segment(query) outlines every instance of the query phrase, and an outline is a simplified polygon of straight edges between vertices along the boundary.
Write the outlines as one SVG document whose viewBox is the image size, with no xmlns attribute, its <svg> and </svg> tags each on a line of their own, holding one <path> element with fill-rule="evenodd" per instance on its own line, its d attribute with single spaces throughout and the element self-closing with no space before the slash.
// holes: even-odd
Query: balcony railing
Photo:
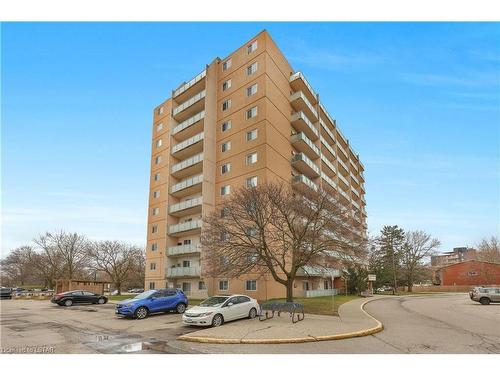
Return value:
<svg viewBox="0 0 500 375">
<path fill-rule="evenodd" d="M 328 150 L 333 157 L 336 157 L 336 153 L 332 146 L 330 145 L 324 137 L 320 135 L 321 142 L 324 147 Z"/>
<path fill-rule="evenodd" d="M 321 118 L 320 121 L 319 120 L 321 126 L 325 131 L 331 139 L 333 141 L 331 142 L 336 142 L 336 139 L 334 134 L 328 127 Z"/>
<path fill-rule="evenodd" d="M 178 203 L 171 205 L 170 206 L 169 211 L 171 214 L 174 213 L 186 210 L 193 208 L 197 206 L 201 206 L 203 201 L 202 197 L 197 197 L 199 198 L 189 199 L 189 200 Z"/>
<path fill-rule="evenodd" d="M 338 174 L 339 179 L 343 182 L 345 183 L 345 185 L 349 187 L 350 186 L 348 181 L 345 177 L 340 174 Z"/>
<path fill-rule="evenodd" d="M 206 90 L 203 90 L 178 106 L 174 108 L 172 113 L 174 117 L 188 108 L 194 104 L 205 98 L 206 94 Z"/>
<path fill-rule="evenodd" d="M 358 203 L 353 200 L 352 201 L 352 205 L 358 209 L 359 210 L 360 209 L 360 205 Z"/>
<path fill-rule="evenodd" d="M 171 173 L 173 174 L 181 171 L 203 161 L 203 153 L 202 153 L 195 155 L 179 163 L 173 165 L 171 169 Z"/>
<path fill-rule="evenodd" d="M 291 159 L 292 166 L 293 164 L 297 169 L 304 169 L 306 173 L 307 172 L 308 172 L 313 175 L 318 176 L 320 175 L 320 172 L 318 166 L 303 153 L 298 153 L 294 155 L 293 155 Z M 303 163 L 308 167 L 302 168 Z"/>
<path fill-rule="evenodd" d="M 202 111 L 175 126 L 172 130 L 172 135 L 174 135 L 182 131 L 195 124 L 201 120 L 204 119 L 205 115 L 205 111 Z"/>
<path fill-rule="evenodd" d="M 169 234 L 173 234 L 190 231 L 192 230 L 201 229 L 202 223 L 202 219 L 197 219 L 199 220 L 194 220 L 182 223 L 170 225 L 169 228 Z"/>
<path fill-rule="evenodd" d="M 292 94 L 290 98 L 290 101 L 296 110 L 300 111 L 301 110 L 306 109 L 316 122 L 317 118 L 318 120 L 318 115 L 316 110 L 307 98 L 305 94 L 301 91 Z M 303 102 L 303 105 L 299 104 Z"/>
<path fill-rule="evenodd" d="M 177 89 L 174 91 L 173 96 L 174 98 L 186 91 L 204 78 L 206 77 L 206 69 L 199 74 L 195 77 L 189 81 L 183 84 Z"/>
<path fill-rule="evenodd" d="M 318 186 L 307 177 L 306 176 L 301 174 L 302 175 L 293 176 L 292 179 L 292 184 L 300 184 L 300 183 L 304 184 L 309 187 L 315 190 L 319 189 L 318 188 Z"/>
<path fill-rule="evenodd" d="M 326 181 L 335 191 L 339 190 L 339 188 L 336 183 L 335 183 L 333 179 L 332 179 L 327 175 L 323 172 L 321 174 L 322 179 Z"/>
<path fill-rule="evenodd" d="M 351 199 L 349 195 L 342 189 L 339 189 L 339 192 L 346 200 L 351 201 Z M 355 203 L 354 200 L 353 203 Z"/>
<path fill-rule="evenodd" d="M 172 147 L 171 154 L 173 155 L 197 143 L 203 141 L 204 137 L 204 132 L 201 132 L 192 137 L 187 139 L 187 140 L 181 142 Z"/>
<path fill-rule="evenodd" d="M 203 175 L 201 174 L 196 176 L 195 176 L 182 181 L 176 184 L 171 186 L 170 191 L 171 193 L 175 193 L 198 184 L 201 184 L 203 181 Z"/>
<path fill-rule="evenodd" d="M 167 268 L 167 277 L 172 277 L 170 278 L 179 277 L 195 277 L 200 276 L 200 267 L 176 267 L 174 268 Z"/>
<path fill-rule="evenodd" d="M 359 193 L 355 188 L 351 187 L 351 190 L 357 198 L 360 198 L 360 194 Z"/>
<path fill-rule="evenodd" d="M 320 155 L 320 151 L 318 147 L 302 132 L 300 132 L 300 133 L 292 135 L 291 139 L 292 143 L 297 144 L 301 144 L 302 142 L 309 146 L 310 150 L 307 154 L 311 154 L 311 150 L 312 152 L 312 156 L 310 155 L 312 158 L 318 158 Z M 305 150 L 299 146 L 299 151 L 306 152 L 308 151 L 306 147 L 306 150 Z"/>
<path fill-rule="evenodd" d="M 332 172 L 332 173 L 336 173 L 337 171 L 337 170 L 333 164 L 323 155 L 325 154 L 321 154 L 321 159 L 328 167 Z"/>
<path fill-rule="evenodd" d="M 349 170 L 347 166 L 344 161 L 339 158 L 337 160 L 340 165 L 345 169 L 343 169 L 347 175 L 348 173 L 349 175 Z"/>
<path fill-rule="evenodd" d="M 333 125 L 335 125 L 335 121 L 334 120 L 330 115 L 322 103 L 319 104 L 320 108 L 323 112 L 327 118 L 331 123 Z"/>
<path fill-rule="evenodd" d="M 359 181 L 357 177 L 356 178 L 352 172 L 350 175 L 352 179 L 356 182 L 357 185 L 359 185 Z"/>
<path fill-rule="evenodd" d="M 352 167 L 353 167 L 355 171 L 359 171 L 358 166 L 354 163 L 352 159 L 349 160 Z"/>
<path fill-rule="evenodd" d="M 200 251 L 200 245 L 198 244 L 190 244 L 186 245 L 182 245 L 170 247 L 167 250 L 167 255 L 170 256 L 177 256 L 181 255 L 199 253 Z"/>
<path fill-rule="evenodd" d="M 338 295 L 338 290 L 336 289 L 319 289 L 315 290 L 308 290 L 304 291 L 304 297 L 307 298 L 315 297 L 330 296 Z"/>
<path fill-rule="evenodd" d="M 317 140 L 319 136 L 319 132 L 306 115 L 303 111 L 292 113 L 291 122 L 295 129 L 300 132 L 305 132 L 312 140 Z"/>
<path fill-rule="evenodd" d="M 348 159 L 348 155 L 344 148 L 339 141 L 338 143 L 337 141 L 337 145 L 338 151 L 339 149 L 344 156 L 347 161 Z M 349 171 L 348 167 L 344 164 L 346 170 Z"/>
<path fill-rule="evenodd" d="M 297 276 L 311 276 L 332 277 L 340 277 L 340 270 L 333 268 L 324 267 L 316 266 L 305 266 L 300 268 L 297 272 Z"/>
</svg>

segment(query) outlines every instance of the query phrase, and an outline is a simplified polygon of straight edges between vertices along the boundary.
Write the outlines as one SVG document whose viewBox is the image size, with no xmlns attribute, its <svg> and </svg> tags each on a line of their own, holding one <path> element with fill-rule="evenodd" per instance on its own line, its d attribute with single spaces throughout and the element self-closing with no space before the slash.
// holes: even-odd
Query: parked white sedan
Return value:
<svg viewBox="0 0 500 375">
<path fill-rule="evenodd" d="M 217 327 L 228 321 L 244 318 L 248 318 L 252 319 L 256 317 L 260 308 L 257 300 L 251 298 L 245 295 L 232 295 L 230 296 L 213 296 L 205 300 L 199 305 L 186 310 L 182 317 L 183 323 L 188 325 L 209 326 Z"/>
</svg>

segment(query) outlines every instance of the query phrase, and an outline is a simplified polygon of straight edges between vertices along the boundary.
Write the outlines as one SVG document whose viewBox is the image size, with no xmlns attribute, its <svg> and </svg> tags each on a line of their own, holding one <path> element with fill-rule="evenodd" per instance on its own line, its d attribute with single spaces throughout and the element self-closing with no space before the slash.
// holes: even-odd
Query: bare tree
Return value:
<svg viewBox="0 0 500 375">
<path fill-rule="evenodd" d="M 488 239 L 483 239 L 477 246 L 477 260 L 495 263 L 500 263 L 500 242 L 497 237 L 493 236 Z"/>
<path fill-rule="evenodd" d="M 438 239 L 432 238 L 430 234 L 425 233 L 424 231 L 417 230 L 415 231 L 407 231 L 405 235 L 405 240 L 403 245 L 401 248 L 401 262 L 404 274 L 405 273 L 408 290 L 411 293 L 413 284 L 416 278 L 416 273 L 422 266 L 423 262 L 436 252 L 441 243 Z"/>
<path fill-rule="evenodd" d="M 122 286 L 125 282 L 133 278 L 139 267 L 144 265 L 144 251 L 140 248 L 117 241 L 98 241 L 89 244 L 87 253 L 92 263 L 92 267 L 96 270 L 105 272 L 120 294 Z"/>
<path fill-rule="evenodd" d="M 35 271 L 36 267 L 36 262 L 35 258 L 36 254 L 34 250 L 31 246 L 22 246 L 13 250 L 0 262 L 2 277 L 5 281 L 1 282 L 10 285 L 18 285 L 22 286 L 28 284 L 26 283 L 40 284 L 41 280 L 36 277 L 37 276 Z"/>
<path fill-rule="evenodd" d="M 51 233 L 47 232 L 45 235 L 41 235 L 33 241 L 41 248 L 44 255 L 45 260 L 50 268 L 50 273 L 57 277 L 63 277 L 71 279 L 82 275 L 86 265 L 87 257 L 86 259 L 87 240 L 85 236 L 74 233 L 67 233 L 62 231 L 55 233 Z"/>
<path fill-rule="evenodd" d="M 299 270 L 304 269 L 307 275 L 307 266 L 326 269 L 333 256 L 345 261 L 359 256 L 364 249 L 362 240 L 355 241 L 349 225 L 349 210 L 345 208 L 331 195 L 323 191 L 306 188 L 300 191 L 291 189 L 287 184 L 267 183 L 251 188 L 242 187 L 226 198 L 220 208 L 204 218 L 206 226 L 202 238 L 202 243 L 205 249 L 203 261 L 210 277 L 236 277 L 246 273 L 271 274 L 275 281 L 285 286 L 287 301 L 293 301 L 293 284 Z"/>
</svg>

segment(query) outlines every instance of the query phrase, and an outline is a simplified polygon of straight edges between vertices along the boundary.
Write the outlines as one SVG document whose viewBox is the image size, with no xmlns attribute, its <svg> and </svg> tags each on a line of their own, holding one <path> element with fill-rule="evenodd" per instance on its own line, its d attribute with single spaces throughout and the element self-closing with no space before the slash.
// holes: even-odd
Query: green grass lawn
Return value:
<svg viewBox="0 0 500 375">
<path fill-rule="evenodd" d="M 294 301 L 303 304 L 305 313 L 313 314 L 326 315 L 338 315 L 338 310 L 339 306 L 345 303 L 361 297 L 355 295 L 337 295 L 333 297 L 334 302 L 333 306 L 332 300 L 332 296 L 317 297 L 307 298 L 295 298 Z M 285 301 L 285 299 L 273 299 L 273 301 Z"/>
</svg>

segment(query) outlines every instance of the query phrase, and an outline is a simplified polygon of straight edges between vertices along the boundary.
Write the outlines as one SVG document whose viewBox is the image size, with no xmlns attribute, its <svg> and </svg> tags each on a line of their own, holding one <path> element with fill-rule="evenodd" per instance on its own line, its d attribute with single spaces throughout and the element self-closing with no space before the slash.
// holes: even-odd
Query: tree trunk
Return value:
<svg viewBox="0 0 500 375">
<path fill-rule="evenodd" d="M 408 292 L 412 292 L 413 280 L 412 276 L 409 276 L 408 279 Z"/>
<path fill-rule="evenodd" d="M 287 279 L 286 292 L 286 302 L 293 302 L 293 284 L 294 280 L 290 278 Z"/>
<path fill-rule="evenodd" d="M 121 282 L 117 282 L 116 281 L 115 286 L 118 292 L 117 295 L 121 295 Z"/>
</svg>

